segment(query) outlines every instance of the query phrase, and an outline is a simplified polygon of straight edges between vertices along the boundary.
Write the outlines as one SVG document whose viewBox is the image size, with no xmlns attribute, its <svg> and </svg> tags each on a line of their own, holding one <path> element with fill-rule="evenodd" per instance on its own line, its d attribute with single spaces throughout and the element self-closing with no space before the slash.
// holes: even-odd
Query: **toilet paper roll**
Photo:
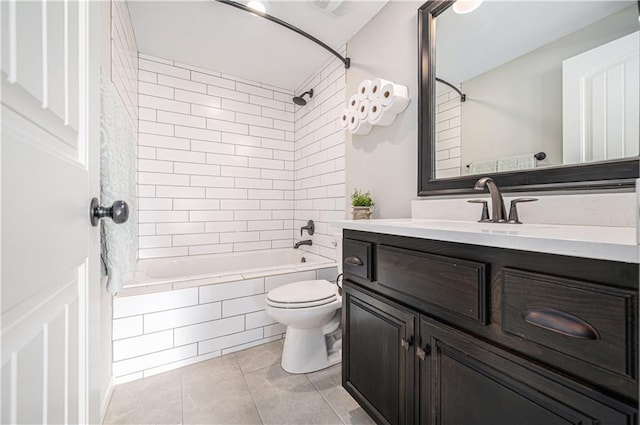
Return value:
<svg viewBox="0 0 640 425">
<path fill-rule="evenodd" d="M 380 94 L 383 86 L 386 84 L 393 83 L 390 81 L 379 78 L 377 78 L 373 80 L 372 81 L 369 92 L 368 99 L 371 100 L 375 99 L 380 97 Z"/>
<path fill-rule="evenodd" d="M 350 111 L 348 121 L 348 129 L 350 133 L 360 135 L 365 135 L 369 133 L 372 129 L 372 125 L 365 121 L 359 119 L 357 111 Z"/>
<path fill-rule="evenodd" d="M 348 102 L 348 109 L 353 111 L 357 110 L 358 102 L 359 104 L 359 99 L 357 94 L 351 96 Z"/>
<path fill-rule="evenodd" d="M 343 109 L 340 116 L 339 120 L 341 128 L 343 129 L 347 129 L 349 121 L 348 122 L 349 116 L 349 110 L 347 109 Z"/>
<path fill-rule="evenodd" d="M 356 110 L 349 110 L 348 117 L 348 128 L 349 132 L 353 133 L 356 129 L 359 124 L 360 121 Z"/>
<path fill-rule="evenodd" d="M 407 107 L 409 103 L 408 88 L 405 86 L 393 83 L 386 83 L 381 87 L 380 98 L 383 108 L 396 114 L 401 112 Z"/>
<path fill-rule="evenodd" d="M 363 80 L 358 87 L 357 92 L 358 98 L 361 100 L 368 99 L 369 92 L 371 87 L 372 81 L 367 79 L 368 80 Z"/>
<path fill-rule="evenodd" d="M 361 121 L 362 121 L 366 120 L 369 112 L 369 104 L 370 104 L 369 100 L 365 99 L 364 100 L 360 100 L 358 107 L 358 116 Z"/>
<path fill-rule="evenodd" d="M 370 124 L 380 126 L 388 126 L 392 124 L 396 117 L 395 113 L 389 110 L 384 110 L 381 99 L 376 99 L 371 101 L 369 107 L 369 112 L 367 120 Z"/>
</svg>

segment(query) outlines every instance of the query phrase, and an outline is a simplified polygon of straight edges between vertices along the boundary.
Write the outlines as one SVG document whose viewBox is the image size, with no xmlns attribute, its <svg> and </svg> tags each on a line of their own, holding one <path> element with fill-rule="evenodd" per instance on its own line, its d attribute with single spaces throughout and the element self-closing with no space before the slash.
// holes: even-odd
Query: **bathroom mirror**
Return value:
<svg viewBox="0 0 640 425">
<path fill-rule="evenodd" d="M 425 3 L 419 10 L 420 61 L 418 193 L 422 196 L 472 192 L 473 183 L 481 176 L 491 175 L 501 187 L 509 191 L 609 188 L 631 185 L 638 176 L 640 93 L 638 63 L 640 38 L 637 1 L 590 0 L 586 1 L 520 1 L 516 2 L 471 0 L 446 1 L 435 0 Z"/>
</svg>

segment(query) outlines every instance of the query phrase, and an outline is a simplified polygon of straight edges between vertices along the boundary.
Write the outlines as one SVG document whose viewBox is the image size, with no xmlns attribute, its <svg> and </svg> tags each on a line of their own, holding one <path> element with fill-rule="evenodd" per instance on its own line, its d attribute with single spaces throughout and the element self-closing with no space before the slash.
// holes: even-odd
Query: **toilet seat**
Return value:
<svg viewBox="0 0 640 425">
<path fill-rule="evenodd" d="M 332 303 L 337 300 L 337 290 L 336 286 L 326 280 L 309 280 L 288 284 L 274 289 L 269 292 L 265 303 L 271 307 L 287 309 L 295 309 L 316 307 Z"/>
</svg>

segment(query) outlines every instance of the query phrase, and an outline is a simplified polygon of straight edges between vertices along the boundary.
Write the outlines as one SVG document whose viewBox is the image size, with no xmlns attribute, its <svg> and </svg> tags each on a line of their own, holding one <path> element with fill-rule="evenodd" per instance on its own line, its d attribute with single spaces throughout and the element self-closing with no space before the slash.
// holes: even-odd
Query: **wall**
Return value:
<svg viewBox="0 0 640 425">
<path fill-rule="evenodd" d="M 364 79 L 383 78 L 407 86 L 411 100 L 406 110 L 398 116 L 390 127 L 375 127 L 367 136 L 347 135 L 346 154 L 346 191 L 348 196 L 354 189 L 370 190 L 376 204 L 374 218 L 409 217 L 411 201 L 417 195 L 417 94 L 418 90 L 417 8 L 425 2 L 405 1 L 399 2 L 390 2 L 360 31 L 347 44 L 348 55 L 352 59 L 351 67 L 347 72 L 346 97 L 354 94 L 359 83 Z M 350 211 L 350 197 L 344 202 Z"/>
<path fill-rule="evenodd" d="M 314 245 L 300 248 L 331 258 L 336 257 L 328 221 L 344 217 L 345 165 L 345 134 L 337 125 L 337 119 L 345 101 L 345 69 L 338 59 L 330 59 L 299 88 L 298 93 L 314 88 L 314 96 L 305 107 L 294 107 L 291 101 L 293 93 L 140 53 L 139 152 L 140 258 L 291 247 L 295 231 L 310 218 L 316 222 L 316 232 L 312 237 Z M 336 267 L 313 270 L 303 265 L 298 272 L 272 271 L 270 276 L 239 280 L 239 275 L 178 284 L 126 289 L 114 299 L 113 374 L 117 383 L 151 375 L 281 338 L 286 328 L 269 317 L 263 309 L 266 292 L 282 284 L 309 279 L 336 279 Z"/>
<path fill-rule="evenodd" d="M 638 30 L 638 10 L 636 5 L 631 5 L 621 11 L 463 83 L 463 90 L 468 96 L 462 108 L 462 164 L 541 151 L 547 152 L 547 158 L 538 165 L 562 165 L 562 61 L 568 58 Z"/>
<path fill-rule="evenodd" d="M 299 248 L 331 258 L 335 258 L 335 249 L 332 244 L 332 231 L 329 227 L 329 221 L 344 218 L 345 192 L 345 132 L 338 126 L 338 119 L 345 102 L 345 69 L 343 63 L 335 57 L 329 60 L 295 92 L 300 94 L 313 87 L 314 97 L 303 107 L 296 106 L 295 119 L 295 216 L 294 227 L 296 231 L 294 235 L 295 240 L 308 239 L 313 240 L 313 245 Z M 316 233 L 311 238 L 306 232 L 301 236 L 297 229 L 305 225 L 310 218 L 315 221 Z M 344 54 L 344 47 L 340 52 Z"/>
<path fill-rule="evenodd" d="M 573 193 L 563 192 L 547 193 L 542 196 L 538 194 L 530 194 L 536 197 L 538 201 L 518 205 L 518 214 L 521 221 L 527 224 L 543 224 L 630 227 L 636 227 L 638 200 L 636 194 L 629 191 L 621 191 L 611 190 L 604 193 Z M 478 204 L 466 202 L 466 198 L 458 197 L 430 197 L 423 200 L 415 200 L 412 204 L 412 218 L 422 219 L 474 221 L 480 219 L 482 206 Z M 519 193 L 511 195 L 504 196 L 504 202 L 508 212 L 510 201 L 516 198 L 527 197 L 528 193 Z M 485 199 L 491 203 L 487 193 L 481 193 L 475 197 Z M 497 225 L 496 231 L 500 231 L 500 225 Z"/>
<path fill-rule="evenodd" d="M 137 128 L 138 112 L 138 80 L 137 76 L 138 64 L 138 50 L 132 24 L 126 1 L 111 1 L 111 58 L 110 65 L 111 79 L 121 97 L 129 115 Z"/>
<path fill-rule="evenodd" d="M 139 64 L 139 190 L 140 258 L 165 257 L 290 247 L 293 242 L 294 117 L 291 92 L 166 60 L 141 54 Z"/>
</svg>

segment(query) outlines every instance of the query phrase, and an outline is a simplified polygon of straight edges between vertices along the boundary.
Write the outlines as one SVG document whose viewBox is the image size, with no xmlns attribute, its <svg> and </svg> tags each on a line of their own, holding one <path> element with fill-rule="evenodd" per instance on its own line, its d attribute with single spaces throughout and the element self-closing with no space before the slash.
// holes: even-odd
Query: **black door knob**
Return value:
<svg viewBox="0 0 640 425">
<path fill-rule="evenodd" d="M 105 217 L 109 217 L 117 224 L 125 223 L 128 219 L 129 215 L 129 207 L 125 201 L 115 201 L 111 207 L 101 207 L 97 198 L 92 198 L 90 206 L 90 218 L 92 226 L 97 227 L 100 219 Z"/>
</svg>

